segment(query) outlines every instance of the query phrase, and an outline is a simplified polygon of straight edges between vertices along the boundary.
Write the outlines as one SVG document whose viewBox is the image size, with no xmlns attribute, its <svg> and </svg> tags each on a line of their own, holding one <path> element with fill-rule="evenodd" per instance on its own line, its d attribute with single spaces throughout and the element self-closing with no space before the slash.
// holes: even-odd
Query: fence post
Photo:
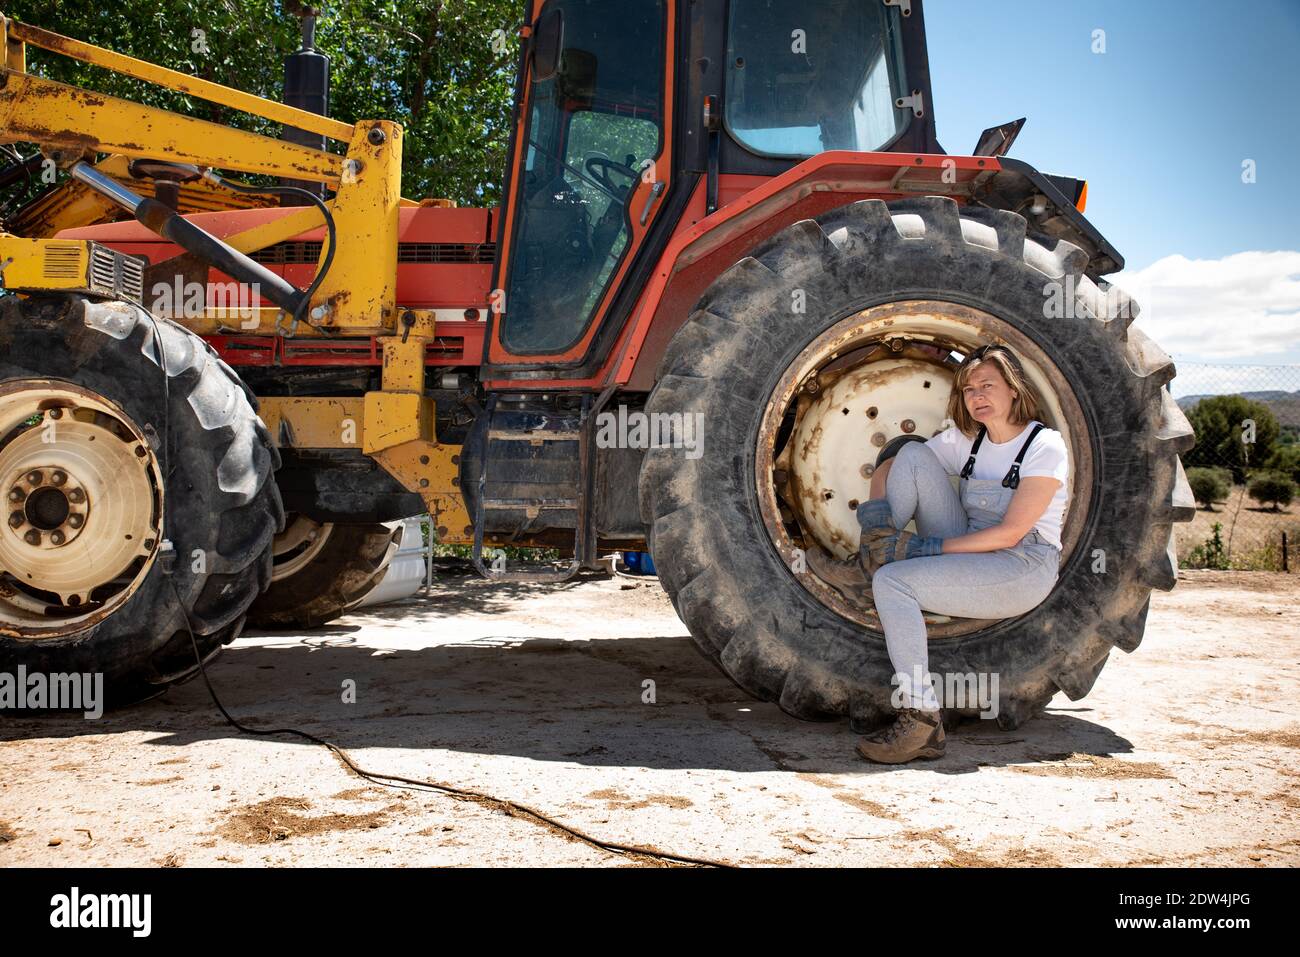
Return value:
<svg viewBox="0 0 1300 957">
<path fill-rule="evenodd" d="M 1285 530 L 1281 531 L 1282 543 L 1282 572 L 1289 572 L 1288 563 L 1288 555 L 1287 534 Z"/>
</svg>

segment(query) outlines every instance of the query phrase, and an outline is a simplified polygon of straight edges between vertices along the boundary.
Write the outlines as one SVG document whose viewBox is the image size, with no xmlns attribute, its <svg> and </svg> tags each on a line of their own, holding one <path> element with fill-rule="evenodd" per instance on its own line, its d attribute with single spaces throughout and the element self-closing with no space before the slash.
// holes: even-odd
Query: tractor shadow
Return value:
<svg viewBox="0 0 1300 957">
<path fill-rule="evenodd" d="M 441 780 L 438 751 L 604 767 L 849 774 L 889 773 L 898 767 L 871 764 L 857 756 L 848 720 L 805 723 L 746 695 L 699 653 L 685 635 L 556 638 L 531 635 L 514 620 L 486 633 L 481 618 L 494 612 L 480 597 L 463 593 L 366 611 L 306 634 L 257 632 L 243 636 L 207 667 L 208 675 L 226 709 L 240 722 L 254 728 L 298 728 L 350 750 L 359 764 L 371 770 L 394 770 L 381 758 L 367 757 L 366 748 L 429 752 L 402 767 L 401 773 Z M 1058 706 L 1011 732 L 1000 731 L 992 721 L 970 721 L 949 733 L 946 757 L 909 766 L 950 774 L 972 773 L 983 767 L 1058 762 L 1070 756 L 1109 756 L 1133 751 L 1130 741 L 1086 717 L 1091 709 L 1060 699 Z M 214 707 L 202 680 L 192 680 L 148 702 L 110 712 L 95 721 L 61 715 L 0 719 L 0 741 L 147 731 L 146 748 L 183 748 L 197 742 L 241 737 Z M 468 610 L 480 617 L 479 630 L 458 639 L 447 620 Z M 301 739 L 282 735 L 284 743 L 314 747 Z M 530 590 L 539 586 L 506 586 L 497 589 Z M 500 607 L 509 604 L 509 594 L 499 594 Z M 353 688 L 355 703 L 344 701 Z"/>
</svg>

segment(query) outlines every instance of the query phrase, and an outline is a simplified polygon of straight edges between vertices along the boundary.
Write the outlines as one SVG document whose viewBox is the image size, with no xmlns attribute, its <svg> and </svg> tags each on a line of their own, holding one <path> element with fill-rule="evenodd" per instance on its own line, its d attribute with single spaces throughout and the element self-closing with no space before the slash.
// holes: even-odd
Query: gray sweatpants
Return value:
<svg viewBox="0 0 1300 957">
<path fill-rule="evenodd" d="M 999 619 L 1022 615 L 1044 601 L 1058 578 L 1060 550 L 1032 530 L 1015 546 L 985 553 L 948 554 L 897 561 L 880 567 L 872 576 L 872 591 L 901 693 L 901 707 L 937 708 L 940 704 L 929 679 L 927 637 L 922 611 L 963 618 Z M 914 518 L 918 535 L 951 538 L 1001 523 L 1015 490 L 1001 487 L 1001 480 L 964 480 L 960 498 L 934 452 L 921 442 L 911 442 L 901 448 L 887 478 L 886 491 L 896 529 L 901 529 Z M 923 678 L 920 689 L 913 686 L 916 673 Z"/>
</svg>

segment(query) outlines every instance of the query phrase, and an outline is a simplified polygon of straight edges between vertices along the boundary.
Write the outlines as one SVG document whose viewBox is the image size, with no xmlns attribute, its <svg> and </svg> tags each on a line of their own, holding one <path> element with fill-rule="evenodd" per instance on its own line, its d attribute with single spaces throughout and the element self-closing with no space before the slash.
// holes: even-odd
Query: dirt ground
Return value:
<svg viewBox="0 0 1300 957">
<path fill-rule="evenodd" d="M 805 723 L 744 695 L 697 653 L 658 585 L 614 579 L 541 589 L 448 578 L 430 596 L 356 615 L 309 634 L 254 634 L 240 639 L 208 670 L 226 706 L 240 720 L 259 727 L 296 727 L 339 743 L 369 770 L 453 784 L 531 808 L 600 840 L 737 865 L 1205 865 L 1294 866 L 1300 862 L 1299 576 L 1191 571 L 1171 593 L 1155 593 L 1144 644 L 1132 655 L 1114 652 L 1090 697 L 1075 703 L 1059 695 L 1047 713 L 1010 733 L 979 721 L 952 734 L 944 760 L 899 767 L 870 765 L 855 754 L 848 722 Z M 197 680 L 141 706 L 98 719 L 43 718 L 0 722 L 0 865 L 382 865 L 644 865 L 656 862 L 608 852 L 499 805 L 368 784 L 323 748 L 301 740 L 242 736 L 222 719 Z M 345 681 L 355 681 L 356 703 L 343 703 Z"/>
</svg>

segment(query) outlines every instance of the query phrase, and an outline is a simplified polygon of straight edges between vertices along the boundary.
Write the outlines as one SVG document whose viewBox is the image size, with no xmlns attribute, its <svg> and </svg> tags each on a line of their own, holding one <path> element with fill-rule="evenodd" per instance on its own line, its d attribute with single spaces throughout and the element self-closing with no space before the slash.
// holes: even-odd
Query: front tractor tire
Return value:
<svg viewBox="0 0 1300 957">
<path fill-rule="evenodd" d="M 198 672 L 194 644 L 204 662 L 239 635 L 249 605 L 270 580 L 272 538 L 284 522 L 280 498 L 272 476 L 280 461 L 248 390 L 205 342 L 176 324 L 152 318 L 136 305 L 71 297 L 8 297 L 0 301 L 0 488 L 7 509 L 0 530 L 0 672 L 103 673 L 106 702 L 119 705 L 154 695 Z"/>
<path fill-rule="evenodd" d="M 948 198 L 928 197 L 895 202 L 861 201 L 786 228 L 716 279 L 668 347 L 645 410 L 652 414 L 703 416 L 702 454 L 687 455 L 667 442 L 648 451 L 639 479 L 642 512 L 661 581 L 700 649 L 742 688 L 800 718 L 825 719 L 848 713 L 857 731 L 878 725 L 891 712 L 892 670 L 874 607 L 848 599 L 800 561 L 810 548 L 843 558 L 857 550 L 856 504 L 865 497 L 879 446 L 909 431 L 927 438 L 944 428 L 945 404 L 958 358 L 985 341 L 1008 344 L 1024 362 L 1048 425 L 1063 432 L 1071 453 L 1071 489 L 1059 579 L 1050 596 L 1028 614 L 996 622 L 927 616 L 931 671 L 940 676 L 998 676 L 997 721 L 1006 730 L 1039 713 L 1059 690 L 1075 701 L 1088 693 L 1113 647 L 1132 652 L 1141 641 L 1152 588 L 1171 589 L 1177 580 L 1172 523 L 1191 520 L 1195 506 L 1178 456 L 1195 442 L 1192 430 L 1165 386 L 1174 376 L 1174 363 L 1131 323 L 1135 309 L 1118 291 L 1084 274 L 1088 257 L 1071 243 L 1027 233 L 1026 219 L 1012 212 L 959 206 Z M 953 716 L 980 714 L 981 703 L 943 700 Z"/>
</svg>

